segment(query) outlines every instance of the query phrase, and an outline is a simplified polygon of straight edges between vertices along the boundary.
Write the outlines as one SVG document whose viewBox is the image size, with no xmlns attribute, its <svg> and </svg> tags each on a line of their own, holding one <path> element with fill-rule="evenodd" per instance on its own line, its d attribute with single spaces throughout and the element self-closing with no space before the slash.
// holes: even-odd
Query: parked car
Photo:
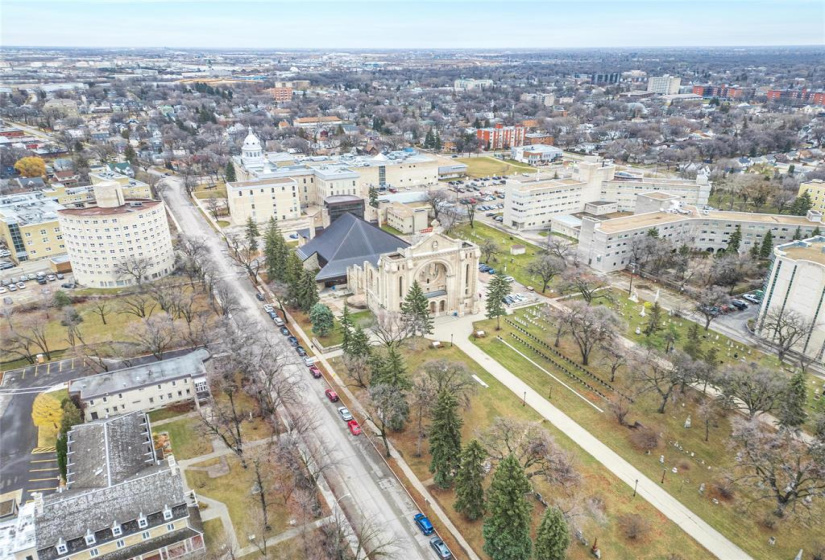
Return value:
<svg viewBox="0 0 825 560">
<path fill-rule="evenodd" d="M 8 286 L 9 291 L 16 292 L 17 290 L 18 289 L 16 284 L 13 283 Z"/>
<path fill-rule="evenodd" d="M 419 513 L 414 516 L 414 521 L 424 535 L 429 535 L 433 533 L 434 529 L 432 523 L 423 513 Z"/>
<path fill-rule="evenodd" d="M 341 418 L 346 422 L 348 422 L 353 419 L 353 418 L 349 410 L 345 407 L 339 407 L 338 409 L 338 413 Z"/>
<path fill-rule="evenodd" d="M 761 298 L 756 296 L 755 294 L 745 294 L 742 298 L 754 304 L 758 304 L 761 303 Z"/>
<path fill-rule="evenodd" d="M 54 281 L 57 279 L 55 275 L 54 274 L 50 274 L 47 276 L 47 280 L 50 281 Z"/>
<path fill-rule="evenodd" d="M 268 311 L 267 313 L 270 318 L 274 320 L 276 317 L 277 319 L 277 314 L 273 311 Z"/>
<path fill-rule="evenodd" d="M 311 367 L 315 365 L 315 358 L 310 356 L 306 356 L 305 358 L 304 356 L 304 362 L 307 367 Z"/>
<path fill-rule="evenodd" d="M 309 368 L 310 373 L 314 376 L 313 377 L 317 379 L 322 377 L 322 373 L 320 369 L 316 366 L 313 365 L 313 366 Z"/>
<path fill-rule="evenodd" d="M 276 314 L 275 315 L 273 318 L 273 320 L 276 326 L 281 327 L 285 326 L 284 325 L 284 321 Z"/>
<path fill-rule="evenodd" d="M 731 301 L 731 305 L 735 307 L 740 310 L 744 310 L 748 308 L 748 304 L 743 301 L 738 299 L 735 299 Z"/>
<path fill-rule="evenodd" d="M 494 268 L 489 268 L 486 272 L 491 275 L 494 275 L 496 272 Z"/>
<path fill-rule="evenodd" d="M 61 286 L 62 288 L 71 289 L 72 289 L 75 287 L 75 283 L 72 282 L 62 283 Z M 38 283 L 42 283 L 39 281 L 38 279 Z"/>
<path fill-rule="evenodd" d="M 21 281 L 17 283 L 17 288 L 20 289 L 25 289 L 26 287 L 25 283 Z"/>
<path fill-rule="evenodd" d="M 515 281 L 514 277 L 510 276 L 505 276 L 503 280 L 509 283 L 513 283 Z"/>
<path fill-rule="evenodd" d="M 11 305 L 13 302 L 12 298 L 11 298 L 7 296 L 3 298 L 3 303 L 7 305 Z"/>
<path fill-rule="evenodd" d="M 293 336 L 289 336 L 287 340 L 293 347 L 296 347 L 300 344 L 299 343 L 297 338 Z"/>
<path fill-rule="evenodd" d="M 64 274 L 60 273 L 59 272 L 56 276 L 58 280 L 63 280 L 65 278 Z"/>
<path fill-rule="evenodd" d="M 289 329 L 284 326 L 283 325 L 280 329 L 281 334 L 285 336 L 291 336 L 291 331 L 290 333 Z"/>
<path fill-rule="evenodd" d="M 44 277 L 37 277 L 36 279 L 37 283 L 41 285 L 45 285 L 47 282 L 46 278 Z"/>
<path fill-rule="evenodd" d="M 339 397 L 336 392 L 330 389 L 326 389 L 324 393 L 326 397 L 327 397 L 329 401 L 334 403 L 339 401 Z"/>
<path fill-rule="evenodd" d="M 299 345 L 295 347 L 295 349 L 299 356 L 304 357 L 308 354 L 307 353 L 305 349 L 301 346 Z"/>
<path fill-rule="evenodd" d="M 4 270 L 14 268 L 15 265 L 12 263 L 7 261 L 3 261 L 5 262 L 0 263 L 0 270 Z"/>
<path fill-rule="evenodd" d="M 361 434 L 361 429 L 357 421 L 355 420 L 351 420 L 346 423 L 352 435 L 356 436 Z"/>
<path fill-rule="evenodd" d="M 451 560 L 453 557 L 450 550 L 446 545 L 441 538 L 436 536 L 430 539 L 430 546 L 435 552 L 439 559 L 444 560 Z"/>
<path fill-rule="evenodd" d="M 259 292 L 256 292 L 255 297 L 260 301 L 265 301 L 265 298 L 263 294 Z"/>
<path fill-rule="evenodd" d="M 268 304 L 264 304 L 263 307 L 264 311 L 268 313 L 274 311 L 274 307 L 272 305 Z"/>
<path fill-rule="evenodd" d="M 4 287 L 0 286 L 0 294 L 6 293 L 7 291 L 8 290 Z"/>
</svg>

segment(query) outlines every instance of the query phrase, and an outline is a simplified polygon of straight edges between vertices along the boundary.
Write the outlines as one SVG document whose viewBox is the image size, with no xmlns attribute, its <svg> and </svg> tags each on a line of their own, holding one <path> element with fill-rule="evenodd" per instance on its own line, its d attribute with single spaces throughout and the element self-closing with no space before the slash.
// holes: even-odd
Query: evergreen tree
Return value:
<svg viewBox="0 0 825 560">
<path fill-rule="evenodd" d="M 342 348 L 344 355 L 348 354 L 350 342 L 352 338 L 352 331 L 353 323 L 348 305 L 345 300 L 342 316 L 339 321 L 339 328 L 342 335 Z"/>
<path fill-rule="evenodd" d="M 813 204 L 810 195 L 808 191 L 805 191 L 802 195 L 798 196 L 790 206 L 790 213 L 794 215 L 801 216 L 807 215 L 808 210 L 810 210 Z"/>
<path fill-rule="evenodd" d="M 434 475 L 434 483 L 440 488 L 450 488 L 460 464 L 461 448 L 461 428 L 463 423 L 458 411 L 458 403 L 454 395 L 446 390 L 442 390 L 438 395 L 432 415 L 432 422 L 430 430 L 430 452 L 432 457 L 429 469 Z"/>
<path fill-rule="evenodd" d="M 440 135 L 436 130 L 435 134 L 433 147 L 436 151 L 440 151 L 442 149 L 443 145 L 442 141 L 440 137 Z"/>
<path fill-rule="evenodd" d="M 741 226 L 737 225 L 734 231 L 730 236 L 727 247 L 726 247 L 725 251 L 729 253 L 738 253 L 741 242 L 742 236 L 741 230 Z"/>
<path fill-rule="evenodd" d="M 347 355 L 354 357 L 369 357 L 371 354 L 368 337 L 364 330 L 360 325 L 356 325 L 353 331 L 349 342 Z"/>
<path fill-rule="evenodd" d="M 819 226 L 817 226 L 812 232 L 811 236 L 814 237 L 819 236 L 821 235 L 821 231 Z"/>
<path fill-rule="evenodd" d="M 793 240 L 800 240 L 802 239 L 802 235 L 801 228 L 802 227 L 798 226 L 794 233 Z"/>
<path fill-rule="evenodd" d="M 283 281 L 286 275 L 286 265 L 288 257 L 288 248 L 283 238 L 276 220 L 271 216 L 264 235 L 264 254 L 267 273 L 270 281 L 278 280 Z"/>
<path fill-rule="evenodd" d="M 433 136 L 432 129 L 431 129 L 426 132 L 424 143 L 423 146 L 425 149 L 429 149 L 433 147 Z"/>
<path fill-rule="evenodd" d="M 409 389 L 412 385 L 407 375 L 407 370 L 402 356 L 395 347 L 390 347 L 384 356 L 380 356 L 375 362 L 377 366 L 373 367 L 371 382 L 373 384 L 383 384 L 401 390 Z"/>
<path fill-rule="evenodd" d="M 772 234 L 770 230 L 765 234 L 759 250 L 759 256 L 764 259 L 770 258 L 773 249 Z"/>
<path fill-rule="evenodd" d="M 304 270 L 298 283 L 296 293 L 298 306 L 302 311 L 307 312 L 318 302 L 319 297 L 317 289 L 317 285 L 315 279 L 315 271 Z"/>
<path fill-rule="evenodd" d="M 570 537 L 567 523 L 561 511 L 556 507 L 549 507 L 545 512 L 537 532 L 535 544 L 535 556 L 536 560 L 564 560 L 566 557 L 566 552 L 570 542 Z"/>
<path fill-rule="evenodd" d="M 455 480 L 456 500 L 453 507 L 458 511 L 463 514 L 466 519 L 473 521 L 482 517 L 485 511 L 483 480 L 485 474 L 484 465 L 486 454 L 478 440 L 472 439 L 464 448 L 461 455 L 460 464 Z"/>
<path fill-rule="evenodd" d="M 378 189 L 374 186 L 370 185 L 369 190 L 369 205 L 374 208 L 378 208 Z"/>
<path fill-rule="evenodd" d="M 656 301 L 651 308 L 648 317 L 648 321 L 643 330 L 646 337 L 649 337 L 663 328 L 663 314 L 661 306 Z"/>
<path fill-rule="evenodd" d="M 702 354 L 702 345 L 700 327 L 697 323 L 691 322 L 687 334 L 687 340 L 683 348 L 684 352 L 688 354 L 691 358 L 695 360 L 700 358 Z"/>
<path fill-rule="evenodd" d="M 260 232 L 257 225 L 251 216 L 247 220 L 245 231 L 245 236 L 248 244 L 249 250 L 252 254 L 256 253 L 258 249 L 258 239 Z"/>
<path fill-rule="evenodd" d="M 750 247 L 749 253 L 750 257 L 756 260 L 757 259 L 761 258 L 760 255 L 760 246 L 756 244 L 755 244 Z"/>
<path fill-rule="evenodd" d="M 300 259 L 295 252 L 289 252 L 287 259 L 283 279 L 287 285 L 288 289 L 288 298 L 293 305 L 298 305 L 298 288 L 304 271 L 302 263 Z"/>
<path fill-rule="evenodd" d="M 135 164 L 137 160 L 137 156 L 135 150 L 131 145 L 127 145 L 125 149 L 124 156 L 127 161 L 131 164 Z"/>
<path fill-rule="evenodd" d="M 496 330 L 500 330 L 500 317 L 506 314 L 503 299 L 511 292 L 511 286 L 504 278 L 502 271 L 497 271 L 488 284 L 488 294 L 486 302 L 486 314 L 488 319 L 497 318 Z"/>
<path fill-rule="evenodd" d="M 780 404 L 778 416 L 779 425 L 784 428 L 793 429 L 797 429 L 807 420 L 807 413 L 805 409 L 807 398 L 807 391 L 804 373 L 800 370 L 793 375 L 783 393 Z"/>
<path fill-rule="evenodd" d="M 511 453 L 500 462 L 495 472 L 488 492 L 487 507 L 489 514 L 483 524 L 483 534 L 485 541 L 483 547 L 484 552 L 494 560 L 526 560 L 530 558 L 532 544 L 530 539 L 531 507 L 525 496 L 531 489 L 529 482 L 518 460 Z"/>
<path fill-rule="evenodd" d="M 417 280 L 415 280 L 401 305 L 402 316 L 405 323 L 410 329 L 415 334 L 421 333 L 421 335 L 431 334 L 433 330 L 433 322 L 429 312 L 429 302 Z"/>
<path fill-rule="evenodd" d="M 231 160 L 227 162 L 225 169 L 225 178 L 226 182 L 235 182 L 237 181 L 235 168 L 233 163 Z"/>
<path fill-rule="evenodd" d="M 328 306 L 317 302 L 310 310 L 309 318 L 312 324 L 312 332 L 318 336 L 323 337 L 329 334 L 334 329 L 334 318 L 332 312 Z"/>
</svg>

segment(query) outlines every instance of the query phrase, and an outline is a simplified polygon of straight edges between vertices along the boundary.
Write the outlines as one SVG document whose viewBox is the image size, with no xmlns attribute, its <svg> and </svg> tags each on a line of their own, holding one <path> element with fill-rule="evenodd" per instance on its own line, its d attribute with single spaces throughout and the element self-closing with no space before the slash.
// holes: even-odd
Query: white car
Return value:
<svg viewBox="0 0 825 560">
<path fill-rule="evenodd" d="M 513 283 L 515 281 L 514 277 L 510 276 L 506 276 L 505 275 L 504 280 L 509 283 Z"/>
<path fill-rule="evenodd" d="M 8 290 L 4 287 L 0 286 L 0 294 L 6 293 L 7 291 Z"/>
<path fill-rule="evenodd" d="M 26 286 L 24 282 L 18 282 L 17 285 L 18 289 L 25 289 Z"/>
</svg>

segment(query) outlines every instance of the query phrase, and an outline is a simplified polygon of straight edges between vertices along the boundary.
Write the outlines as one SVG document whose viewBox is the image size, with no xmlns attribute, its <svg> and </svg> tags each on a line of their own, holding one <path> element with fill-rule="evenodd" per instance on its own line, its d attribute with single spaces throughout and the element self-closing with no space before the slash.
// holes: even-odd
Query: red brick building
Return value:
<svg viewBox="0 0 825 560">
<path fill-rule="evenodd" d="M 821 91 L 809 91 L 805 89 L 799 90 L 769 90 L 767 93 L 767 100 L 774 100 L 787 99 L 802 103 L 806 103 L 825 106 L 825 92 Z"/>
<path fill-rule="evenodd" d="M 694 85 L 692 93 L 706 98 L 737 99 L 745 99 L 750 98 L 753 94 L 753 89 L 733 86 Z"/>
<path fill-rule="evenodd" d="M 494 127 L 477 129 L 477 137 L 480 147 L 485 150 L 510 149 L 508 148 L 523 146 L 525 142 L 525 137 L 526 129 L 523 125 L 505 126 L 497 123 Z"/>
<path fill-rule="evenodd" d="M 291 102 L 293 95 L 293 91 L 292 87 L 275 87 L 268 90 L 272 95 L 273 99 L 277 102 Z"/>
</svg>

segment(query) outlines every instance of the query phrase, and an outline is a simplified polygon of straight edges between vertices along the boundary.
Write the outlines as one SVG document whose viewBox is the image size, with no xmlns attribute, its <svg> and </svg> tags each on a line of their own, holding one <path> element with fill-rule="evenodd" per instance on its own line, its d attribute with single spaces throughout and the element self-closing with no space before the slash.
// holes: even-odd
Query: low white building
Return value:
<svg viewBox="0 0 825 560">
<path fill-rule="evenodd" d="M 798 342 L 793 349 L 810 357 L 821 363 L 825 352 L 825 310 L 822 305 L 825 300 L 825 235 L 780 245 L 774 248 L 774 258 L 765 287 L 765 291 L 756 324 L 756 333 L 769 341 L 775 337 L 775 333 L 765 326 L 766 318 L 769 314 L 780 315 L 793 312 L 810 324 L 811 328 Z"/>
<path fill-rule="evenodd" d="M 681 82 L 681 78 L 668 75 L 652 77 L 648 78 L 647 91 L 664 95 L 673 95 L 679 93 Z"/>
<path fill-rule="evenodd" d="M 562 150 L 554 146 L 539 144 L 532 145 L 520 146 L 511 148 L 511 158 L 517 161 L 531 165 L 546 165 L 562 158 Z"/>
<path fill-rule="evenodd" d="M 200 399 L 208 398 L 209 394 L 205 362 L 211 357 L 207 350 L 199 349 L 182 356 L 76 379 L 69 382 L 69 395 L 79 401 L 85 420 L 89 422 L 97 419 L 139 411 L 146 412 L 184 402 L 192 402 L 199 403 Z"/>
</svg>

